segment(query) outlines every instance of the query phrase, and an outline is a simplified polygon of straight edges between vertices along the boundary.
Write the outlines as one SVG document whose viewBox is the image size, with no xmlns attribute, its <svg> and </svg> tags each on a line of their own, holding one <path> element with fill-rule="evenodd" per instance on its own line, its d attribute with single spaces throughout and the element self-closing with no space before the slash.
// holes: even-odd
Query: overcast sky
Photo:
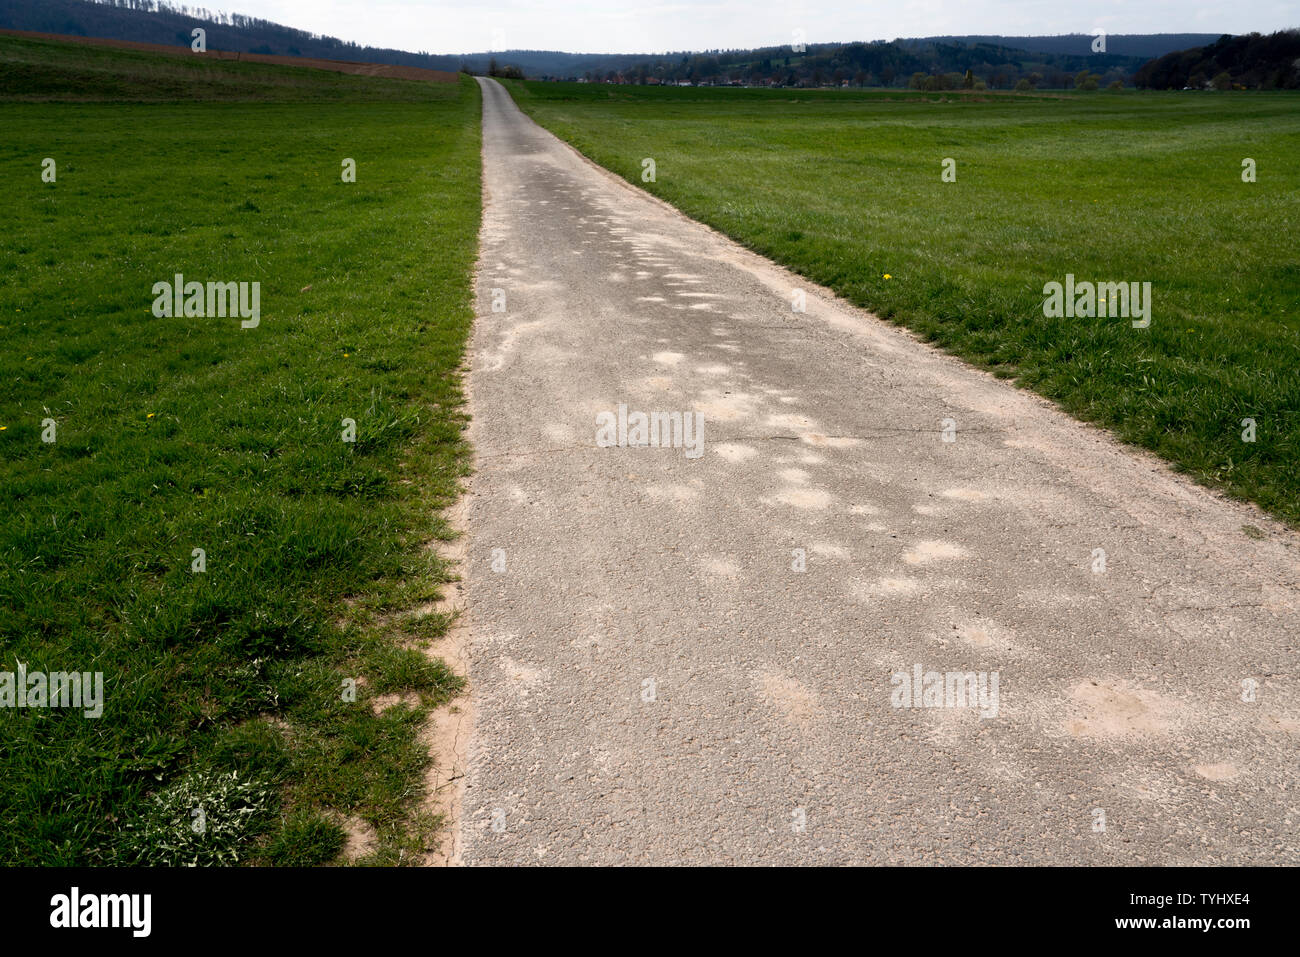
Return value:
<svg viewBox="0 0 1300 957">
<path fill-rule="evenodd" d="M 789 43 L 798 29 L 808 44 L 951 34 L 1043 35 L 1087 32 L 1099 27 L 1113 33 L 1197 32 L 1210 33 L 1268 32 L 1300 25 L 1300 0 L 1239 0 L 1213 3 L 1182 0 L 1085 0 L 1079 4 L 1053 0 L 914 0 L 826 2 L 815 0 L 566 0 L 463 0 L 457 4 L 438 0 L 172 0 L 180 4 L 254 15 L 298 28 L 374 46 L 439 53 L 462 53 L 509 49 L 544 49 L 577 52 L 652 52 L 769 46 Z"/>
</svg>

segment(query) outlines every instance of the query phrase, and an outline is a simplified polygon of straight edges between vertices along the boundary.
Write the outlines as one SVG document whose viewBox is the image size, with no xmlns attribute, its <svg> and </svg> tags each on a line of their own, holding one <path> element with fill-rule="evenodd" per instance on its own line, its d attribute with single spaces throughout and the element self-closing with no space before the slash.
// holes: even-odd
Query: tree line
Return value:
<svg viewBox="0 0 1300 957">
<path fill-rule="evenodd" d="M 1013 89 L 1018 86 L 1072 88 L 1081 70 L 1096 76 L 1098 83 L 1125 82 L 1143 62 L 1145 58 L 1089 52 L 1085 44 L 1082 52 L 1072 54 L 1033 52 L 992 44 L 897 40 L 885 41 L 810 45 L 801 50 L 790 46 L 749 50 L 688 53 L 673 57 L 650 58 L 617 69 L 589 70 L 579 75 L 542 75 L 547 79 L 584 79 L 595 82 L 729 85 L 904 87 L 935 89 L 961 89 L 969 73 L 974 89 Z"/>
<path fill-rule="evenodd" d="M 1135 75 L 1136 86 L 1146 89 L 1203 89 L 1209 87 L 1220 89 L 1300 89 L 1300 30 L 1293 29 L 1266 35 L 1255 33 L 1237 36 L 1225 35 L 1214 43 L 1203 47 L 1166 54 L 1143 65 Z"/>
</svg>

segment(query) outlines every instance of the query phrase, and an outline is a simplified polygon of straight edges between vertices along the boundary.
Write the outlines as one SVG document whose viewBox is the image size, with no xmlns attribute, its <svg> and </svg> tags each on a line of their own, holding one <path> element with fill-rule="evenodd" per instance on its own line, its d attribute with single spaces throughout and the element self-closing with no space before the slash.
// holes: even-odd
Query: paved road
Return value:
<svg viewBox="0 0 1300 957">
<path fill-rule="evenodd" d="M 458 851 L 465 864 L 763 863 L 1299 863 L 1298 536 L 1171 475 L 1162 465 L 799 281 L 588 163 L 522 115 L 496 82 L 483 80 L 486 212 L 469 386 L 478 469 L 467 506 L 470 673 L 475 711 Z M 703 449 L 599 445 L 598 416 L 639 412 L 703 414 Z M 974 674 L 977 707 L 944 684 L 936 700 L 926 672 Z M 906 706 L 919 665 L 923 707 Z M 807 313 L 792 311 L 793 287 L 807 289 Z"/>
</svg>

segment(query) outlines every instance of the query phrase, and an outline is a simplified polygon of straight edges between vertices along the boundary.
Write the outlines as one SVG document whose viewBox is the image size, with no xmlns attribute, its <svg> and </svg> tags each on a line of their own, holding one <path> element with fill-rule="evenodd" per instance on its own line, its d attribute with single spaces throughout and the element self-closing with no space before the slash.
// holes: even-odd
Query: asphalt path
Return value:
<svg viewBox="0 0 1300 957">
<path fill-rule="evenodd" d="M 498 83 L 482 79 L 485 207 L 469 385 L 476 470 L 464 508 L 471 728 L 455 858 L 465 864 L 1194 864 L 1299 863 L 1298 537 L 1246 505 L 1223 500 L 1037 398 L 943 354 L 758 257 L 590 163 L 523 115 Z M 653 418 L 657 448 L 636 413 Z"/>
</svg>

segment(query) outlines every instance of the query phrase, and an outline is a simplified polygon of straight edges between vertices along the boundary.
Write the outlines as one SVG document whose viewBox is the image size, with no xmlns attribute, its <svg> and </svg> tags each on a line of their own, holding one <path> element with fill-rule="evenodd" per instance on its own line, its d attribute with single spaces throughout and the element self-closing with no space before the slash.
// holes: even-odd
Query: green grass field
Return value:
<svg viewBox="0 0 1300 957">
<path fill-rule="evenodd" d="M 1196 479 L 1257 503 L 1292 525 L 1300 525 L 1300 220 L 1300 94 L 980 96 L 870 92 L 672 88 L 509 82 L 520 107 L 589 157 L 745 244 L 962 357 L 1046 395 L 1076 416 L 1108 427 L 1125 440 L 1153 450 Z M 1152 283 L 1151 327 L 1137 330 L 1124 318 L 1045 319 L 1042 288 L 1070 273 L 1080 280 Z M 657 182 L 641 183 L 642 158 L 656 160 Z M 1256 160 L 1257 183 L 1242 182 L 1243 158 Z M 956 182 L 941 181 L 943 159 L 956 160 Z M 1241 439 L 1246 418 L 1256 420 L 1256 442 Z"/>
<path fill-rule="evenodd" d="M 0 249 L 0 504 L 0 670 L 103 672 L 103 717 L 68 709 L 0 708 L 0 861 L 6 864 L 244 863 L 311 864 L 340 860 L 346 830 L 370 834 L 373 862 L 410 861 L 436 838 L 436 824 L 420 802 L 428 749 L 419 736 L 431 708 L 455 695 L 460 681 L 426 651 L 449 623 L 426 609 L 449 572 L 428 546 L 452 534 L 438 515 L 467 469 L 458 368 L 472 318 L 471 280 L 480 212 L 479 99 L 475 83 L 421 84 L 248 64 L 189 64 L 169 58 L 0 38 L 0 167 L 7 219 Z M 261 282 L 261 325 L 245 329 L 238 318 L 154 318 L 152 285 L 178 273 L 188 280 Z M 191 103 L 16 102 L 12 100 L 151 100 L 159 92 Z M 123 84 L 110 89 L 83 67 L 87 56 Z M 341 182 L 341 161 L 356 159 L 356 183 Z M 41 181 L 43 158 L 56 160 L 56 182 Z M 371 705 L 380 694 L 402 699 L 381 713 Z M 343 442 L 344 418 L 356 420 L 356 442 Z M 206 571 L 194 572 L 194 548 L 205 550 Z"/>
<path fill-rule="evenodd" d="M 282 66 L 187 55 L 183 46 L 174 55 L 0 35 L 0 101 L 144 102 L 245 101 L 315 103 L 342 102 L 422 102 L 430 95 L 424 84 L 391 79 L 365 78 L 314 69 L 288 69 Z"/>
</svg>

